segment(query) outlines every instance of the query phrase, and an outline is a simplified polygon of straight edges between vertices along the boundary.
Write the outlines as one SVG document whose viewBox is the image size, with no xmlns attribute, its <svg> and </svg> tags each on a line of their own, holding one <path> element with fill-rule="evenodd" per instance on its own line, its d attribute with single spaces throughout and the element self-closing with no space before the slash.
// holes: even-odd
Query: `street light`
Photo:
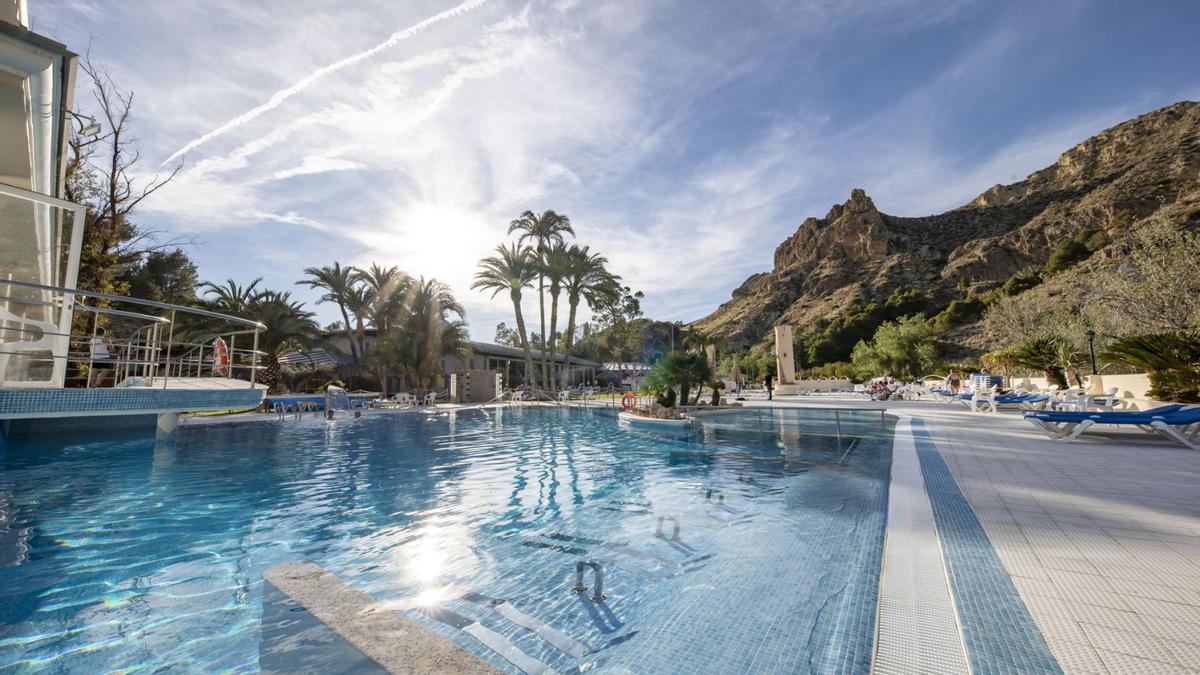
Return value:
<svg viewBox="0 0 1200 675">
<path fill-rule="evenodd" d="M 77 113 L 73 111 L 67 111 L 69 115 L 74 117 L 81 122 L 80 135 L 86 137 L 94 137 L 100 134 L 102 130 L 102 126 L 94 117 Z"/>
<path fill-rule="evenodd" d="M 1091 365 L 1092 371 L 1092 375 L 1097 375 L 1098 373 L 1094 348 L 1094 340 L 1096 336 L 1096 332 L 1089 328 L 1085 333 L 1088 342 Z"/>
</svg>

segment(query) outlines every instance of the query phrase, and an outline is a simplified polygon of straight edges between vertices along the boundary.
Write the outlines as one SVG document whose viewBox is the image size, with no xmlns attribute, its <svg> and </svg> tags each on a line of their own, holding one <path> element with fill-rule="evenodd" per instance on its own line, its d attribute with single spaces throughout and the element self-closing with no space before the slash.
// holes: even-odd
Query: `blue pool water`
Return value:
<svg viewBox="0 0 1200 675">
<path fill-rule="evenodd" d="M 891 429 L 876 412 L 841 413 L 840 428 L 826 411 L 752 411 L 714 416 L 698 430 L 679 439 L 623 428 L 607 413 L 577 409 L 511 408 L 436 414 L 383 414 L 328 423 L 314 419 L 183 428 L 174 446 L 141 437 L 113 435 L 10 440 L 0 463 L 0 669 L 95 673 L 119 669 L 258 671 L 264 647 L 263 570 L 280 563 L 307 558 L 509 672 L 521 671 L 453 624 L 472 620 L 502 635 L 525 654 L 561 672 L 594 668 L 612 672 L 865 672 L 870 666 L 891 447 Z M 567 635 L 588 651 L 571 654 L 497 611 L 486 598 L 495 598 Z M 571 591 L 579 560 L 597 560 L 605 571 L 605 599 L 599 603 Z"/>
</svg>

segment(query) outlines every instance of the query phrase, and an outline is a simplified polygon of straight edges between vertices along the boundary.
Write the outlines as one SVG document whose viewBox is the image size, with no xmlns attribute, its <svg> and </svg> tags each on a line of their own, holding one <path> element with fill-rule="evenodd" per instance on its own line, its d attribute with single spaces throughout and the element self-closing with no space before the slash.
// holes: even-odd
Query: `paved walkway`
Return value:
<svg viewBox="0 0 1200 675">
<path fill-rule="evenodd" d="M 891 403 L 887 407 L 921 417 L 1059 663 L 1067 673 L 1200 673 L 1200 453 L 1136 433 L 1112 433 L 1066 444 L 1052 441 L 1017 414 L 971 414 L 953 404 Z M 779 401 L 776 405 L 872 406 L 859 400 L 813 399 Z"/>
</svg>

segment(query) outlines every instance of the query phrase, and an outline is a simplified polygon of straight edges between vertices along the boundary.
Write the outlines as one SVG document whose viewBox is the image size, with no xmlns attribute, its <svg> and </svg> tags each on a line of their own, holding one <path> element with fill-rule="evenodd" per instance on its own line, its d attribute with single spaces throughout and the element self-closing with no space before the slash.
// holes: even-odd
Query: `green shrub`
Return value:
<svg viewBox="0 0 1200 675">
<path fill-rule="evenodd" d="M 1036 272 L 1026 272 L 1028 273 L 1014 275 L 1007 280 L 999 289 L 1002 294 L 1006 296 L 1014 296 L 1031 289 L 1041 284 L 1042 280 L 1040 275 Z"/>
<path fill-rule="evenodd" d="M 853 345 L 862 340 L 869 339 L 877 327 L 883 320 L 883 312 L 877 303 L 854 299 L 843 312 L 832 320 L 822 319 L 813 323 L 803 341 L 803 351 L 796 350 L 797 355 L 802 355 L 803 365 L 811 366 L 830 362 L 847 360 Z"/>
<path fill-rule="evenodd" d="M 1088 258 L 1091 252 L 1083 242 L 1072 239 L 1060 243 L 1052 253 L 1045 268 L 1046 275 L 1053 275 L 1066 270 Z"/>
<path fill-rule="evenodd" d="M 975 321 L 982 317 L 988 304 L 981 298 L 974 296 L 952 301 L 945 309 L 930 320 L 931 325 L 937 332 L 944 332 L 954 327 Z"/>
<path fill-rule="evenodd" d="M 702 387 L 703 383 L 712 379 L 710 368 L 704 355 L 694 352 L 673 351 L 656 364 L 644 380 L 644 387 L 657 395 L 659 404 L 669 407 L 668 400 L 673 405 L 675 398 L 675 388 L 677 386 L 680 405 L 689 405 L 691 401 L 690 392 L 693 386 Z"/>
<path fill-rule="evenodd" d="M 1070 268 L 1090 257 L 1092 253 L 1107 245 L 1110 241 L 1108 235 L 1102 230 L 1087 229 L 1076 233 L 1071 239 L 1061 242 L 1052 253 L 1045 268 L 1046 275 L 1052 275 Z"/>
<path fill-rule="evenodd" d="M 1135 214 L 1130 209 L 1123 209 L 1114 214 L 1110 226 L 1115 229 L 1124 229 L 1135 222 L 1136 218 Z"/>
<path fill-rule="evenodd" d="M 1082 239 L 1082 242 L 1089 252 L 1094 252 L 1108 245 L 1111 240 L 1107 234 L 1101 230 L 1092 232 Z"/>
<path fill-rule="evenodd" d="M 675 390 L 671 388 L 666 389 L 656 397 L 656 403 L 660 406 L 669 408 L 674 407 L 677 401 L 677 396 Z"/>
<path fill-rule="evenodd" d="M 1200 371 L 1194 370 L 1167 370 L 1150 372 L 1149 377 L 1151 384 L 1148 394 L 1157 400 L 1184 403 L 1200 403 Z"/>
<path fill-rule="evenodd" d="M 919 315 L 903 318 L 895 322 L 885 322 L 877 329 L 871 342 L 859 341 L 852 350 L 852 363 L 860 377 L 868 378 L 880 375 L 891 375 L 902 378 L 915 378 L 925 374 L 936 364 L 937 348 L 930 325 Z"/>
<path fill-rule="evenodd" d="M 1074 362 L 1076 354 L 1072 345 L 1062 338 L 1044 337 L 1025 340 L 1011 349 L 1010 357 L 1015 365 L 1042 372 L 1048 381 L 1066 389 L 1067 382 L 1064 370 Z"/>
<path fill-rule="evenodd" d="M 916 288 L 905 286 L 893 290 L 882 304 L 858 298 L 852 301 L 841 314 L 832 319 L 822 319 L 810 324 L 803 337 L 797 340 L 794 352 L 803 367 L 812 367 L 834 362 L 847 361 L 850 357 L 852 346 L 861 341 L 871 339 L 878 327 L 885 322 L 925 312 L 929 309 L 929 298 Z"/>
<path fill-rule="evenodd" d="M 1100 356 L 1103 360 L 1132 366 L 1148 372 L 1151 385 L 1149 393 L 1154 399 L 1186 403 L 1200 403 L 1200 336 L 1185 332 L 1171 332 L 1121 338 L 1109 344 Z"/>
</svg>

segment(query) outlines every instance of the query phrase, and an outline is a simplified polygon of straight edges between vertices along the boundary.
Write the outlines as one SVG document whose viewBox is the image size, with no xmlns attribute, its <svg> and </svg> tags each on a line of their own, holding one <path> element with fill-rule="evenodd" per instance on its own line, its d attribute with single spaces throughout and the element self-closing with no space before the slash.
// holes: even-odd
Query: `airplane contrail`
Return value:
<svg viewBox="0 0 1200 675">
<path fill-rule="evenodd" d="M 318 69 L 289 87 L 276 92 L 265 102 L 232 119 L 219 127 L 191 141 L 170 155 L 161 165 L 166 165 L 191 150 L 229 131 L 247 123 L 275 108 L 288 99 L 306 89 L 319 79 L 369 58 L 417 34 L 436 23 L 455 17 L 475 9 L 484 4 L 488 0 L 467 0 L 455 7 L 428 18 L 406 29 L 393 33 L 386 40 L 371 48 Z"/>
</svg>

